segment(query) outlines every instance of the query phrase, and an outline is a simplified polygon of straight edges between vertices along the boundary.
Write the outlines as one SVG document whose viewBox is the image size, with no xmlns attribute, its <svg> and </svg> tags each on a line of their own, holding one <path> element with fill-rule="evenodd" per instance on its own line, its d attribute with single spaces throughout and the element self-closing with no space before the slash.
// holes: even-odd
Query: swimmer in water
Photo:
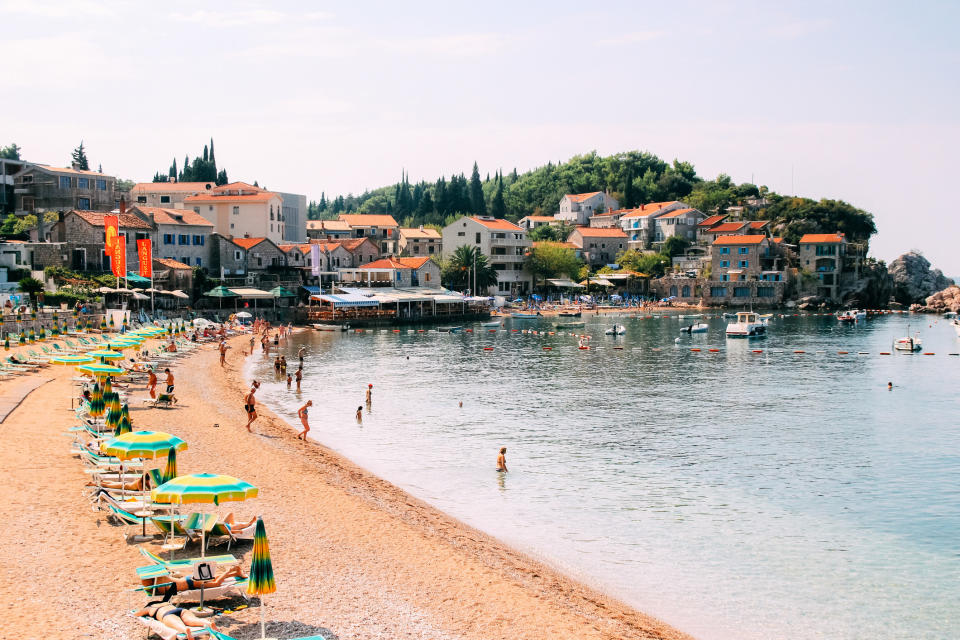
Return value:
<svg viewBox="0 0 960 640">
<path fill-rule="evenodd" d="M 372 404 L 372 384 L 368 384 L 368 387 L 366 391 L 365 400 L 366 405 L 369 406 Z"/>
<path fill-rule="evenodd" d="M 506 456 L 505 456 L 507 449 L 506 447 L 501 447 L 497 460 L 497 472 L 506 472 L 508 471 L 506 463 Z"/>
<path fill-rule="evenodd" d="M 892 382 L 888 382 L 887 388 L 889 389 L 887 390 L 892 390 L 893 386 Z"/>
<path fill-rule="evenodd" d="M 356 413 L 356 419 L 358 423 L 358 424 L 362 424 L 362 406 L 358 406 Z"/>
</svg>

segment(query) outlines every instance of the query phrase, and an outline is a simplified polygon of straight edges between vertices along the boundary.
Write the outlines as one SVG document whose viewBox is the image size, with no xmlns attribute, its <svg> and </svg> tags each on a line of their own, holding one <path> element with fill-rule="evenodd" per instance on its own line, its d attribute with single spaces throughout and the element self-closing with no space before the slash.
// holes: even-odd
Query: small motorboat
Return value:
<svg viewBox="0 0 960 640">
<path fill-rule="evenodd" d="M 502 320 L 493 320 L 495 321 L 482 322 L 481 325 L 483 327 L 498 327 L 502 325 Z"/>
<path fill-rule="evenodd" d="M 562 323 L 556 323 L 555 327 L 559 329 L 572 328 L 581 328 L 585 326 L 585 321 L 573 321 L 572 322 Z"/>
<path fill-rule="evenodd" d="M 327 332 L 344 331 L 348 328 L 342 325 L 320 324 L 312 324 L 313 328 L 318 331 Z"/>
<path fill-rule="evenodd" d="M 689 314 L 685 315 L 678 315 L 677 318 L 680 319 L 692 319 L 699 318 L 703 317 L 703 314 Z"/>
<path fill-rule="evenodd" d="M 450 327 L 437 327 L 438 332 L 451 333 L 459 333 L 463 332 L 463 326 L 452 326 Z"/>
<path fill-rule="evenodd" d="M 842 323 L 858 323 L 866 320 L 866 312 L 862 310 L 851 309 L 842 312 L 837 315 L 838 321 Z"/>
<path fill-rule="evenodd" d="M 894 349 L 898 351 L 913 352 L 922 350 L 922 340 L 918 334 L 912 337 L 908 336 L 897 339 L 894 343 Z"/>
<path fill-rule="evenodd" d="M 766 335 L 767 326 L 755 312 L 738 312 L 736 315 L 736 321 L 727 325 L 726 330 L 726 336 L 729 338 L 743 338 L 762 337 Z"/>
<path fill-rule="evenodd" d="M 706 323 L 696 323 L 690 325 L 686 327 L 682 327 L 680 331 L 692 334 L 695 333 L 706 333 L 710 326 Z"/>
<path fill-rule="evenodd" d="M 542 316 L 539 312 L 535 313 L 529 313 L 515 312 L 510 315 L 511 318 L 516 319 L 535 319 Z"/>
<path fill-rule="evenodd" d="M 560 311 L 558 314 L 559 317 L 581 317 L 581 311 L 577 310 L 578 311 Z"/>
<path fill-rule="evenodd" d="M 626 331 L 625 326 L 620 324 L 616 324 L 611 327 L 605 330 L 605 335 L 616 335 L 614 336 L 624 335 Z"/>
<path fill-rule="evenodd" d="M 736 313 L 724 312 L 722 315 L 723 318 L 729 320 L 734 320 L 738 317 Z"/>
</svg>

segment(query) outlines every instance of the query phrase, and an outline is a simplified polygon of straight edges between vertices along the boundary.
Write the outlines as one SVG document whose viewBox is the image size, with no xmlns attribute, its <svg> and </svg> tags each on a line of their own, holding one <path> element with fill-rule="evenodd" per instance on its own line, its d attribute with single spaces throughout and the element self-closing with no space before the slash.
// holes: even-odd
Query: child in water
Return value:
<svg viewBox="0 0 960 640">
<path fill-rule="evenodd" d="M 356 413 L 356 419 L 358 423 L 362 423 L 362 411 L 363 407 L 362 406 L 358 406 Z"/>
<path fill-rule="evenodd" d="M 291 389 L 292 380 L 292 376 L 288 372 L 287 376 L 286 385 L 289 391 L 290 387 Z"/>
</svg>

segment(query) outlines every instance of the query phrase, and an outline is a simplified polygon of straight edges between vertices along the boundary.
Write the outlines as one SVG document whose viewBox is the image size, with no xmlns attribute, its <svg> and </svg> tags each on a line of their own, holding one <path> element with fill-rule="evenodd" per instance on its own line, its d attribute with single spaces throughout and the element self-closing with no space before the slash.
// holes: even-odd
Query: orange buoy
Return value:
<svg viewBox="0 0 960 640">
<path fill-rule="evenodd" d="M 806 353 L 805 351 L 801 350 L 796 350 L 792 353 L 797 354 L 802 354 Z"/>
<path fill-rule="evenodd" d="M 849 353 L 848 351 L 838 351 L 838 354 L 841 355 L 845 355 Z"/>
<path fill-rule="evenodd" d="M 473 329 L 465 329 L 466 333 L 473 333 Z"/>
<path fill-rule="evenodd" d="M 752 352 L 756 354 L 764 352 L 761 350 L 752 350 Z"/>
<path fill-rule="evenodd" d="M 699 352 L 702 350 L 699 348 L 691 348 L 690 351 L 693 352 Z"/>
<path fill-rule="evenodd" d="M 579 346 L 578 349 L 581 350 L 588 350 L 591 348 L 588 346 Z"/>
<path fill-rule="evenodd" d="M 715 353 L 720 351 L 719 350 L 719 349 L 710 349 L 707 351 Z"/>
<path fill-rule="evenodd" d="M 483 350 L 486 351 L 492 351 L 495 349 L 492 347 L 484 347 Z"/>
<path fill-rule="evenodd" d="M 541 348 L 545 351 L 553 350 L 552 349 L 552 347 L 545 347 L 547 346 Z"/>
<path fill-rule="evenodd" d="M 497 330 L 495 329 L 489 329 L 488 332 L 491 333 L 496 333 Z"/>
<path fill-rule="evenodd" d="M 395 333 L 400 333 L 400 330 L 398 329 L 393 329 L 392 332 Z"/>
<path fill-rule="evenodd" d="M 924 352 L 923 355 L 935 355 L 935 353 L 933 352 Z"/>
</svg>

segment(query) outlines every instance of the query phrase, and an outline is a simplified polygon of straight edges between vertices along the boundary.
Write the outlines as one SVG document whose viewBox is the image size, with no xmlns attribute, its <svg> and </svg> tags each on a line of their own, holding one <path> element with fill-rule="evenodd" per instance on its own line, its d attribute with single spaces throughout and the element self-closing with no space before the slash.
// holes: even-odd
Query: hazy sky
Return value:
<svg viewBox="0 0 960 640">
<path fill-rule="evenodd" d="M 881 233 L 873 240 L 873 255 L 887 260 L 916 247 L 949 275 L 960 275 L 960 232 L 952 189 L 959 147 L 960 2 L 835 2 L 551 2 L 215 3 L 0 0 L 3 101 L 0 105 L 0 144 L 17 141 L 29 161 L 68 163 L 70 150 L 83 138 L 92 164 L 126 179 L 147 180 L 214 136 L 218 162 L 234 178 L 309 196 L 357 192 L 396 181 L 405 168 L 413 180 L 469 170 L 476 159 L 483 173 L 499 168 L 523 170 L 592 150 L 605 154 L 636 148 L 691 161 L 705 178 L 725 171 L 737 181 L 754 180 L 782 193 L 845 199 L 874 213 Z"/>
</svg>

